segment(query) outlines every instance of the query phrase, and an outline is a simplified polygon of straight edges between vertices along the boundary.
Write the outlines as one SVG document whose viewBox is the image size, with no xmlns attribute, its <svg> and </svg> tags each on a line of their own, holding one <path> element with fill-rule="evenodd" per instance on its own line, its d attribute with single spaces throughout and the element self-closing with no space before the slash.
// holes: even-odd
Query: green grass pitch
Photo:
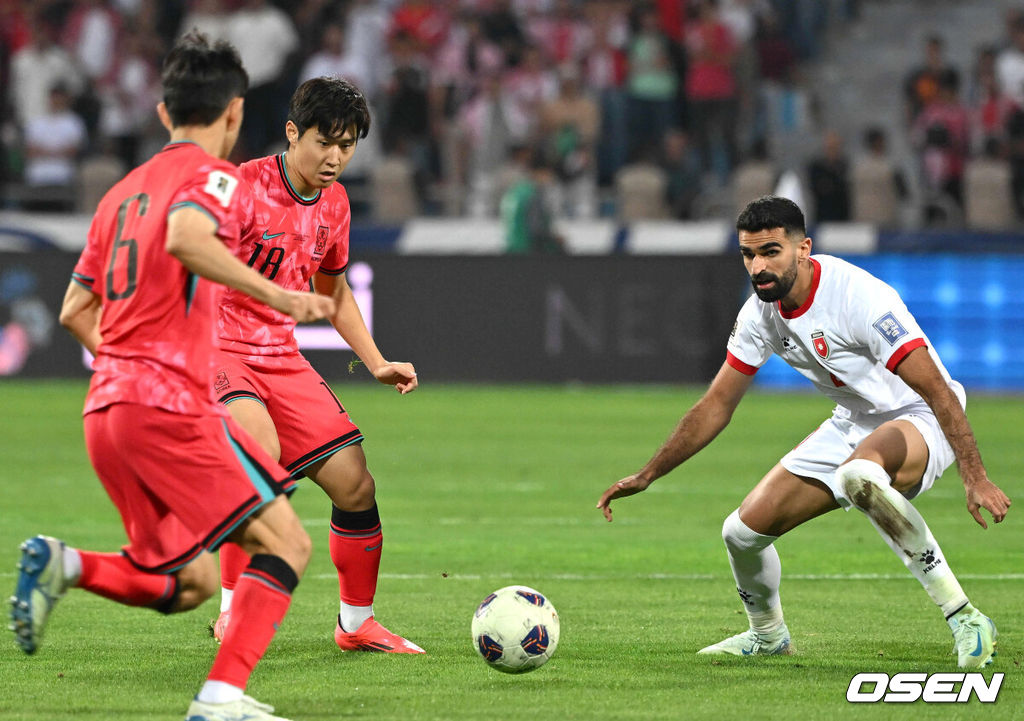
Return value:
<svg viewBox="0 0 1024 721">
<path fill-rule="evenodd" d="M 983 532 L 966 513 L 959 477 L 951 471 L 917 502 L 974 603 L 994 618 L 1002 635 L 993 671 L 1006 673 L 996 704 L 853 705 L 844 697 L 856 672 L 956 672 L 950 633 L 923 591 L 858 512 L 829 514 L 780 539 L 783 603 L 798 654 L 787 658 L 717 659 L 695 656 L 696 649 L 746 627 L 720 537 L 720 523 L 768 468 L 830 413 L 829 403 L 814 395 L 750 394 L 727 429 L 709 448 L 640 496 L 616 502 L 614 524 L 606 524 L 594 506 L 603 489 L 647 460 L 699 393 L 698 389 L 666 387 L 431 386 L 429 382 L 409 397 L 360 382 L 335 387 L 364 432 L 385 529 L 385 551 L 375 607 L 380 621 L 428 649 L 426 657 L 340 653 L 331 638 L 337 603 L 336 579 L 327 550 L 329 501 L 307 480 L 293 499 L 316 544 L 311 566 L 295 595 L 289 616 L 249 685 L 251 693 L 297 721 L 340 719 L 802 719 L 1024 719 L 1024 581 L 1022 508 L 1013 508 L 1006 522 Z M 167 618 L 72 590 L 55 610 L 40 652 L 26 658 L 9 639 L 0 645 L 0 720 L 180 720 L 216 652 L 206 623 L 217 614 L 216 599 L 194 612 Z M 84 383 L 0 383 L 0 584 L 13 588 L 17 543 L 36 532 L 62 536 L 72 545 L 115 551 L 124 539 L 119 519 L 89 467 L 82 440 L 80 412 Z M 534 586 L 549 596 L 560 613 L 563 634 L 555 657 L 544 668 L 522 677 L 499 674 L 480 661 L 468 637 L 472 611 L 488 591 L 514 582 Z M 1019 505 L 1024 503 L 1024 398 L 971 397 L 968 411 L 991 475 Z"/>
</svg>

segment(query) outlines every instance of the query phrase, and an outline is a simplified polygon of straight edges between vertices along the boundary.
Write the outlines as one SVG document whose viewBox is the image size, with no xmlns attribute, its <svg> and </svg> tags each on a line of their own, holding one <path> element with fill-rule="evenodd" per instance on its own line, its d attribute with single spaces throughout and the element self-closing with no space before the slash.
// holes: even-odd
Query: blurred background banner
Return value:
<svg viewBox="0 0 1024 721">
<path fill-rule="evenodd" d="M 424 381 L 623 381 L 700 382 L 711 377 L 724 357 L 725 341 L 744 293 L 743 267 L 733 256 L 545 258 L 533 257 L 409 257 L 384 255 L 353 264 L 348 275 L 354 292 L 381 348 L 392 357 L 413 360 Z M 0 253 L 0 370 L 5 376 L 72 377 L 88 375 L 78 344 L 56 323 L 60 304 L 77 256 L 59 251 L 28 253 Z M 300 326 L 299 338 L 305 353 L 326 377 L 335 380 L 345 377 L 352 354 L 329 326 Z M 356 369 L 352 379 L 369 379 L 365 370 Z"/>
<path fill-rule="evenodd" d="M 407 256 L 380 254 L 353 263 L 348 274 L 355 296 L 381 348 L 391 357 L 413 360 L 424 381 L 509 382 L 630 382 L 707 383 L 724 359 L 726 338 L 749 288 L 741 261 L 732 254 L 669 256 Z M 918 319 L 953 376 L 973 390 L 1024 392 L 1024 255 L 878 254 L 849 258 L 895 287 Z M 60 303 L 77 256 L 60 250 L 28 253 L 0 253 L 0 374 L 5 376 L 80 377 L 88 374 L 78 345 L 56 324 Z M 330 326 L 300 326 L 298 337 L 305 353 L 327 379 L 348 378 L 348 363 L 354 357 Z M 809 388 L 808 383 L 774 357 L 755 377 L 763 388 Z M 350 380 L 369 381 L 369 374 L 357 367 Z"/>
<path fill-rule="evenodd" d="M 70 377 L 87 375 L 87 371 L 82 363 L 82 348 L 57 322 L 63 296 L 78 255 L 54 250 L 26 253 L 0 253 L 0 377 L 18 376 L 35 377 Z"/>
<path fill-rule="evenodd" d="M 434 380 L 500 381 L 699 382 L 711 377 L 724 357 L 725 342 L 742 299 L 743 267 L 733 256 L 671 257 L 377 257 L 368 263 L 373 269 L 373 333 L 386 355 L 413 361 L 424 383 Z M 319 354 L 310 351 L 310 358 L 327 377 L 335 376 Z"/>
</svg>

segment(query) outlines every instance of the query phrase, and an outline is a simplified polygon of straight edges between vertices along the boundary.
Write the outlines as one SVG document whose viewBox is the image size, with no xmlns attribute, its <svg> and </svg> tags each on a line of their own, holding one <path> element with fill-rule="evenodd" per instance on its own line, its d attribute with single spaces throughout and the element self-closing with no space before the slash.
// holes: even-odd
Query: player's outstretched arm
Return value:
<svg viewBox="0 0 1024 721">
<path fill-rule="evenodd" d="M 611 500 L 636 494 L 646 489 L 654 481 L 672 470 L 706 446 L 728 425 L 734 411 L 751 383 L 752 377 L 739 372 L 724 362 L 721 368 L 705 394 L 682 418 L 673 432 L 657 452 L 640 471 L 616 482 L 606 490 L 597 503 L 597 507 L 608 521 L 612 521 Z"/>
<path fill-rule="evenodd" d="M 988 528 L 979 508 L 988 510 L 997 524 L 1003 520 L 1011 504 L 1010 500 L 1000 488 L 989 480 L 979 452 L 974 434 L 961 406 L 925 347 L 912 350 L 897 367 L 897 374 L 929 404 L 954 452 L 960 474 L 964 484 L 968 511 L 982 528 Z"/>
<path fill-rule="evenodd" d="M 216 226 L 213 220 L 203 212 L 187 206 L 173 211 L 169 217 L 165 249 L 192 272 L 210 280 L 239 290 L 281 312 L 286 313 L 300 322 L 308 322 L 332 316 L 335 308 L 333 299 L 319 294 L 289 291 L 268 280 L 234 256 L 215 234 Z"/>
<path fill-rule="evenodd" d="M 75 339 L 94 355 L 102 339 L 99 329 L 100 324 L 101 304 L 100 297 L 77 282 L 71 281 L 66 291 L 60 312 L 59 319 L 61 325 L 71 333 Z"/>
<path fill-rule="evenodd" d="M 367 327 L 344 274 L 332 276 L 317 272 L 313 279 L 315 289 L 320 293 L 332 296 L 337 307 L 331 321 L 339 333 L 379 382 L 393 386 L 403 395 L 418 388 L 418 380 L 414 366 L 407 362 L 394 362 L 386 360 L 378 348 Z"/>
</svg>

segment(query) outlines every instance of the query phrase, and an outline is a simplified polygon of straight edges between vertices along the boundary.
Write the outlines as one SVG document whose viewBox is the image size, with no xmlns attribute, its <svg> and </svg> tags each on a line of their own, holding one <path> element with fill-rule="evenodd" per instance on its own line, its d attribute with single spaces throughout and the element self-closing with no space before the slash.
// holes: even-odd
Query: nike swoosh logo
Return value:
<svg viewBox="0 0 1024 721">
<path fill-rule="evenodd" d="M 974 651 L 969 654 L 976 657 L 981 655 L 982 649 L 982 641 L 979 633 L 977 641 L 977 647 Z"/>
<path fill-rule="evenodd" d="M 268 231 L 264 231 L 262 236 L 262 240 L 267 241 L 285 234 L 282 232 L 274 234 L 268 234 Z"/>
<path fill-rule="evenodd" d="M 380 543 L 373 546 L 366 546 L 365 549 L 366 552 L 371 552 L 381 548 L 382 544 L 383 543 Z"/>
</svg>

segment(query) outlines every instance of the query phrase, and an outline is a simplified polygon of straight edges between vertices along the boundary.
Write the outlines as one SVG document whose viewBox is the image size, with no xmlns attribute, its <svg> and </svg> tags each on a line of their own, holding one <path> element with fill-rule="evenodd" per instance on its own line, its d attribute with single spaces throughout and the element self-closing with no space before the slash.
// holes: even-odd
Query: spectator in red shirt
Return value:
<svg viewBox="0 0 1024 721">
<path fill-rule="evenodd" d="M 963 196 L 962 189 L 964 167 L 969 147 L 969 115 L 966 107 L 959 98 L 959 77 L 955 70 L 948 70 L 939 75 L 937 96 L 919 113 L 912 129 L 912 139 L 921 154 L 921 161 L 923 185 L 930 195 L 926 202 L 926 221 L 931 222 L 949 221 L 950 212 L 962 207 Z"/>
<path fill-rule="evenodd" d="M 625 79 L 627 74 L 627 63 L 626 56 L 622 49 L 614 44 L 614 27 L 610 18 L 599 18 L 594 29 L 594 44 L 583 57 L 583 85 L 595 93 L 600 110 L 602 133 L 601 141 L 597 145 L 597 159 L 598 181 L 600 185 L 607 186 L 611 184 L 615 174 L 626 161 L 627 148 Z"/>
<path fill-rule="evenodd" d="M 703 169 L 707 171 L 716 167 L 715 158 L 720 157 L 724 163 L 723 176 L 728 174 L 735 162 L 737 102 L 735 78 L 733 68 L 736 55 L 736 47 L 729 29 L 718 17 L 716 0 L 701 0 L 694 9 L 694 15 L 686 36 L 688 67 L 685 86 L 693 135 L 702 159 Z"/>
<path fill-rule="evenodd" d="M 403 35 L 412 41 L 417 50 L 431 57 L 441 46 L 449 33 L 450 19 L 442 4 L 423 0 L 404 0 L 395 10 L 392 16 L 391 36 Z"/>
<path fill-rule="evenodd" d="M 929 35 L 925 41 L 925 59 L 924 64 L 912 70 L 904 80 L 904 92 L 906 103 L 906 116 L 908 125 L 913 125 L 919 113 L 938 95 L 940 78 L 944 72 L 957 72 L 946 61 L 944 56 L 945 44 L 943 38 L 937 35 Z"/>
</svg>

